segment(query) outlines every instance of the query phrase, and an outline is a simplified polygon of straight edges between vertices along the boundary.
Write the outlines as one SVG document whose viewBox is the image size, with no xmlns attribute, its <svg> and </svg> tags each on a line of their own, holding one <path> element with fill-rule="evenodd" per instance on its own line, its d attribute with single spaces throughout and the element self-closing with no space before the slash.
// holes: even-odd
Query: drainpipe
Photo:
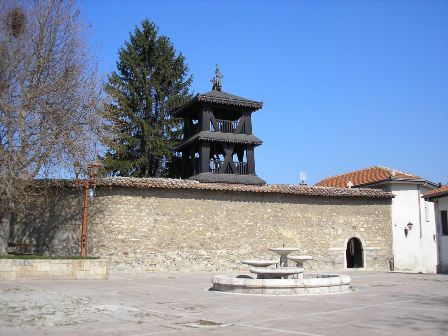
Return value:
<svg viewBox="0 0 448 336">
<path fill-rule="evenodd" d="M 436 273 L 440 273 L 440 264 L 442 252 L 441 247 L 441 237 L 438 226 L 439 224 L 439 217 L 438 217 L 440 213 L 439 210 L 438 200 L 436 198 L 434 201 L 433 199 L 434 206 L 435 218 L 434 216 L 436 239 L 435 238 L 436 246 Z"/>
<path fill-rule="evenodd" d="M 419 227 L 420 239 L 422 239 L 422 228 L 421 211 L 421 199 L 420 184 L 418 187 L 418 197 L 419 213 Z"/>
<path fill-rule="evenodd" d="M 420 271 L 424 271 L 423 270 L 425 264 L 422 251 L 422 228 L 421 209 L 421 194 L 420 185 L 418 185 L 418 198 L 419 218 L 419 232 L 420 236 L 419 243 L 420 249 L 419 253 L 420 261 Z"/>
</svg>

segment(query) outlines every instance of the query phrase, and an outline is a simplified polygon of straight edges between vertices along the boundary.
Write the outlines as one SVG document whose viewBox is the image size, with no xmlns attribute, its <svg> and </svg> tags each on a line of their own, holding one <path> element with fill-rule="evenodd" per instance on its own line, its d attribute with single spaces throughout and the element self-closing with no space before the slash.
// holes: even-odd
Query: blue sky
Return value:
<svg viewBox="0 0 448 336">
<path fill-rule="evenodd" d="M 435 182 L 448 183 L 448 1 L 315 1 L 117 1 L 83 0 L 80 11 L 91 27 L 88 41 L 95 51 L 101 73 L 105 75 L 115 69 L 118 50 L 128 38 L 131 31 L 146 17 L 159 25 L 161 34 L 169 36 L 177 50 L 185 55 L 193 80 L 192 90 L 196 93 L 210 91 L 215 63 L 219 64 L 223 75 L 223 90 L 251 99 L 264 101 L 263 109 L 253 114 L 254 133 L 265 142 L 255 152 L 257 174 L 269 183 L 299 183 L 299 171 L 306 171 L 308 184 L 313 184 L 325 177 L 375 165 L 382 165 L 419 175 Z"/>
</svg>

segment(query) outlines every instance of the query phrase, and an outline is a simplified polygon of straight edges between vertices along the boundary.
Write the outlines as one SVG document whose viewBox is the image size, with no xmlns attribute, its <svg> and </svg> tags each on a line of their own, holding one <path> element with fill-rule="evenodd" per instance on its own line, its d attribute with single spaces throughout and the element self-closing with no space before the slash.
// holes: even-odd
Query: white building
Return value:
<svg viewBox="0 0 448 336">
<path fill-rule="evenodd" d="M 434 204 L 422 198 L 423 194 L 437 188 L 437 184 L 428 181 L 420 177 L 397 170 L 380 166 L 371 167 L 327 178 L 317 183 L 316 186 L 377 188 L 392 192 L 395 196 L 392 201 L 392 225 L 394 264 L 394 271 L 437 273 L 438 258 L 434 208 Z"/>
<path fill-rule="evenodd" d="M 448 273 L 448 184 L 437 189 L 428 192 L 424 194 L 424 199 L 434 203 L 435 208 L 436 230 L 437 241 L 438 249 L 437 247 L 438 261 L 438 272 Z"/>
</svg>

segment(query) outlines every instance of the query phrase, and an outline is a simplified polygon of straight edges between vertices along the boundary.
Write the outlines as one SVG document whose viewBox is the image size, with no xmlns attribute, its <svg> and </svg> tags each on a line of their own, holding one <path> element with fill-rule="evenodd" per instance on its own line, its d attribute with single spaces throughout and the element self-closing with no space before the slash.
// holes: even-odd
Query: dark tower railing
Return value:
<svg viewBox="0 0 448 336">
<path fill-rule="evenodd" d="M 235 167 L 236 165 L 237 174 L 246 175 L 248 174 L 248 164 L 245 162 L 234 162 Z"/>
<path fill-rule="evenodd" d="M 247 162 L 242 162 L 234 161 L 233 164 L 236 168 L 236 174 L 245 175 L 249 174 L 248 173 L 248 166 Z M 223 163 L 223 161 L 217 160 L 214 160 L 210 161 L 210 172 L 215 173 L 219 173 Z M 233 174 L 232 170 L 228 165 L 223 173 L 229 174 Z"/>
<path fill-rule="evenodd" d="M 238 126 L 239 121 L 238 120 L 236 121 L 226 120 L 216 119 L 216 121 L 218 129 L 215 129 L 215 131 L 217 131 L 225 133 L 235 133 L 236 130 Z"/>
</svg>

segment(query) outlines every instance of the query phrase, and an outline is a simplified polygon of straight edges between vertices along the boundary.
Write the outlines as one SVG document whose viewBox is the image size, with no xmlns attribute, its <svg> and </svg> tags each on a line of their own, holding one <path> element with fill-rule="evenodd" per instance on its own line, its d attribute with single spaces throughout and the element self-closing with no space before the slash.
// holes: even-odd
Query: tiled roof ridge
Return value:
<svg viewBox="0 0 448 336">
<path fill-rule="evenodd" d="M 248 192 L 259 193 L 288 194 L 302 196 L 327 197 L 355 197 L 381 199 L 388 199 L 394 197 L 392 193 L 383 191 L 379 189 L 361 188 L 348 188 L 317 186 L 276 184 L 254 185 L 223 183 L 207 183 L 191 180 L 167 178 L 146 178 L 124 177 L 109 177 L 97 179 L 97 187 L 126 187 L 156 189 L 186 189 L 221 191 Z M 35 180 L 36 186 L 40 185 L 44 186 L 66 188 L 77 188 L 76 180 L 70 179 L 42 179 L 40 180 Z"/>
<path fill-rule="evenodd" d="M 383 199 L 392 198 L 392 193 L 382 191 L 377 189 L 324 187 L 318 186 L 284 185 L 278 185 L 274 184 L 261 186 L 257 185 L 232 184 L 224 183 L 207 183 L 189 180 L 180 179 L 158 178 L 142 178 L 120 177 L 99 179 L 97 183 L 99 187 L 111 187 L 115 186 L 120 187 L 150 188 L 169 189 L 190 189 L 205 190 L 226 191 L 266 193 L 289 194 L 307 196 L 336 197 L 359 197 Z"/>
<path fill-rule="evenodd" d="M 406 175 L 412 177 L 417 177 L 416 175 L 406 172 L 393 168 L 385 167 L 387 166 L 377 165 L 376 168 L 384 169 L 390 172 L 393 177 L 392 173 L 393 174 L 395 171 L 395 174 L 401 174 Z M 373 166 L 372 168 L 374 168 Z"/>
<path fill-rule="evenodd" d="M 335 178 L 345 176 L 343 175 L 347 175 L 355 173 L 360 172 L 371 169 L 376 168 L 378 168 L 383 169 L 387 167 L 385 167 L 378 165 L 374 165 L 376 166 L 373 166 L 365 168 L 353 170 L 345 173 L 342 173 L 326 177 L 319 182 L 322 182 L 326 180 Z"/>
<path fill-rule="evenodd" d="M 446 193 L 448 196 L 448 184 L 444 185 L 442 185 L 442 186 L 438 188 L 427 192 L 423 194 L 424 199 L 425 198 L 428 198 L 445 195 Z"/>
<path fill-rule="evenodd" d="M 391 177 L 393 177 L 393 172 L 395 172 L 395 174 L 400 174 L 405 175 L 410 177 L 421 178 L 417 176 L 410 173 L 404 172 L 400 170 L 380 165 L 375 165 L 369 167 L 350 171 L 348 172 L 335 175 L 327 177 L 319 181 L 318 184 L 329 180 L 348 175 L 359 173 L 373 169 L 381 169 L 391 174 Z"/>
</svg>

